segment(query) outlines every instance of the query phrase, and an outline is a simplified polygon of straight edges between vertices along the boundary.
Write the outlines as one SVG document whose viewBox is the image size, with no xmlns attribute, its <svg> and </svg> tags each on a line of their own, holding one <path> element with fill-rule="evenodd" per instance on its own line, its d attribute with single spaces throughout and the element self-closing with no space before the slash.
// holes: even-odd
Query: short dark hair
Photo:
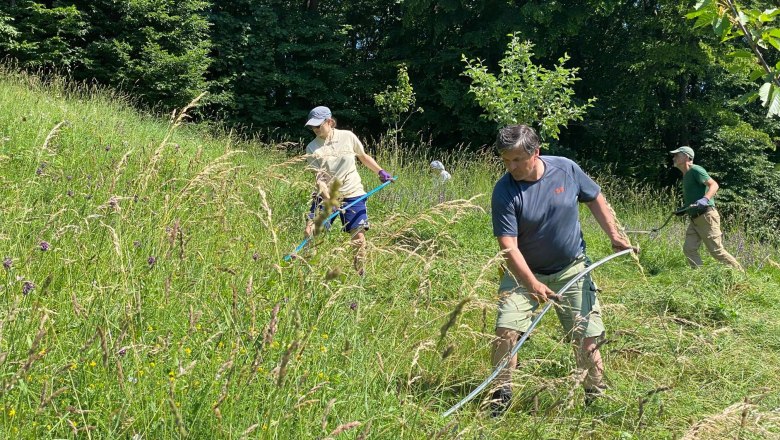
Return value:
<svg viewBox="0 0 780 440">
<path fill-rule="evenodd" d="M 529 154 L 533 154 L 536 150 L 540 148 L 540 141 L 536 132 L 532 127 L 522 124 L 514 124 L 499 129 L 495 144 L 498 152 L 500 154 L 508 150 L 512 150 L 517 148 L 521 148 Z"/>
</svg>

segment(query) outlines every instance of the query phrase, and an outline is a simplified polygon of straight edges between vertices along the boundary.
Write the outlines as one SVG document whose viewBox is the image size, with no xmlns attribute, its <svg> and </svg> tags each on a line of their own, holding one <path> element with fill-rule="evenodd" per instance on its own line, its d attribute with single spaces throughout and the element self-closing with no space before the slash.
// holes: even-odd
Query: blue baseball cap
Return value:
<svg viewBox="0 0 780 440">
<path fill-rule="evenodd" d="M 331 118 L 332 114 L 329 108 L 324 106 L 318 106 L 311 110 L 308 115 L 308 119 L 305 126 L 319 126 L 323 124 L 326 120 Z"/>
</svg>

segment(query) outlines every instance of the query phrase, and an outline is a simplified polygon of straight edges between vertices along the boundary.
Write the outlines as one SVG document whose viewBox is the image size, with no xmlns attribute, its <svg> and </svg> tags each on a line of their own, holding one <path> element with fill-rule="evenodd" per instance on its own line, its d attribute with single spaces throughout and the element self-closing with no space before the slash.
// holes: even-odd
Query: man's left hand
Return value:
<svg viewBox="0 0 780 440">
<path fill-rule="evenodd" d="M 638 254 L 641 250 L 639 248 L 631 245 L 628 241 L 621 237 L 617 240 L 612 240 L 612 247 L 615 252 L 618 252 L 627 249 L 632 249 L 633 252 Z"/>
<path fill-rule="evenodd" d="M 709 204 L 709 199 L 706 197 L 702 197 L 695 202 L 695 206 L 699 208 L 706 208 Z"/>
</svg>

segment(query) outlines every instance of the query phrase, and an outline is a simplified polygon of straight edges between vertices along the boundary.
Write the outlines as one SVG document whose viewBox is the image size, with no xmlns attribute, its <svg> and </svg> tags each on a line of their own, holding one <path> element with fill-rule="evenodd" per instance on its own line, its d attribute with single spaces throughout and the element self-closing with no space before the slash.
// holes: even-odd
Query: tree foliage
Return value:
<svg viewBox="0 0 780 440">
<path fill-rule="evenodd" d="M 463 74 L 473 80 L 469 90 L 475 96 L 476 100 L 485 111 L 483 116 L 503 126 L 511 124 L 524 123 L 538 126 L 542 139 L 558 139 L 561 126 L 566 126 L 570 120 L 582 120 L 584 114 L 596 99 L 591 98 L 585 104 L 577 105 L 574 101 L 573 85 L 577 80 L 577 68 L 567 69 L 564 65 L 569 58 L 566 54 L 559 59 L 553 70 L 532 63 L 533 43 L 521 40 L 518 34 L 513 34 L 503 58 L 499 61 L 500 73 L 496 76 L 490 73 L 481 60 L 468 59 L 463 56 L 466 68 Z"/>
<path fill-rule="evenodd" d="M 210 46 L 208 35 L 208 22 L 203 14 L 206 2 L 199 0 L 63 0 L 46 2 L 27 0 L 21 0 L 0 6 L 0 11 L 13 19 L 14 32 L 7 32 L 5 40 L 0 40 L 1 54 L 14 58 L 24 67 L 64 72 L 79 80 L 96 81 L 118 87 L 136 96 L 139 101 L 151 106 L 162 106 L 166 108 L 181 106 L 206 89 L 205 73 L 209 65 L 208 50 Z"/>
<path fill-rule="evenodd" d="M 731 57 L 754 58 L 756 65 L 751 75 L 752 79 L 761 79 L 762 83 L 758 91 L 751 91 L 742 98 L 743 102 L 748 102 L 760 98 L 763 106 L 767 108 L 767 117 L 780 116 L 780 61 L 773 66 L 768 62 L 764 53 L 771 47 L 780 52 L 780 27 L 775 25 L 780 14 L 780 9 L 776 8 L 762 10 L 742 7 L 733 0 L 701 0 L 696 5 L 693 10 L 685 16 L 690 19 L 695 19 L 694 28 L 711 26 L 715 34 L 723 41 L 738 37 L 744 38 L 750 50 L 736 50 L 731 53 Z"/>
</svg>

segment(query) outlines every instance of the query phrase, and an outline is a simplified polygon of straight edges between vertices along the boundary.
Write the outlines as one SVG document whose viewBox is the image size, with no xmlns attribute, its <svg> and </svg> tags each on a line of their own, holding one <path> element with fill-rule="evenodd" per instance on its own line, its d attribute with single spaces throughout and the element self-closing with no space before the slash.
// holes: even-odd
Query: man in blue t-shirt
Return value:
<svg viewBox="0 0 780 440">
<path fill-rule="evenodd" d="M 609 238 L 615 251 L 633 248 L 628 240 L 620 235 L 613 215 L 598 185 L 574 162 L 564 157 L 540 156 L 540 143 L 536 131 L 525 125 L 513 125 L 500 129 L 495 144 L 508 172 L 496 182 L 492 197 L 492 212 L 493 232 L 504 255 L 507 268 L 500 283 L 496 336 L 493 353 L 493 364 L 498 364 L 528 328 L 534 310 L 586 267 L 585 246 L 579 218 L 578 203 L 585 203 Z M 578 368 L 582 371 L 587 405 L 604 392 L 603 374 L 604 368 L 597 344 L 605 331 L 594 284 L 588 274 L 563 293 L 556 311 L 569 341 L 573 342 Z M 516 355 L 500 374 L 498 388 L 493 392 L 493 415 L 503 414 L 511 398 L 511 371 L 516 365 Z"/>
</svg>

